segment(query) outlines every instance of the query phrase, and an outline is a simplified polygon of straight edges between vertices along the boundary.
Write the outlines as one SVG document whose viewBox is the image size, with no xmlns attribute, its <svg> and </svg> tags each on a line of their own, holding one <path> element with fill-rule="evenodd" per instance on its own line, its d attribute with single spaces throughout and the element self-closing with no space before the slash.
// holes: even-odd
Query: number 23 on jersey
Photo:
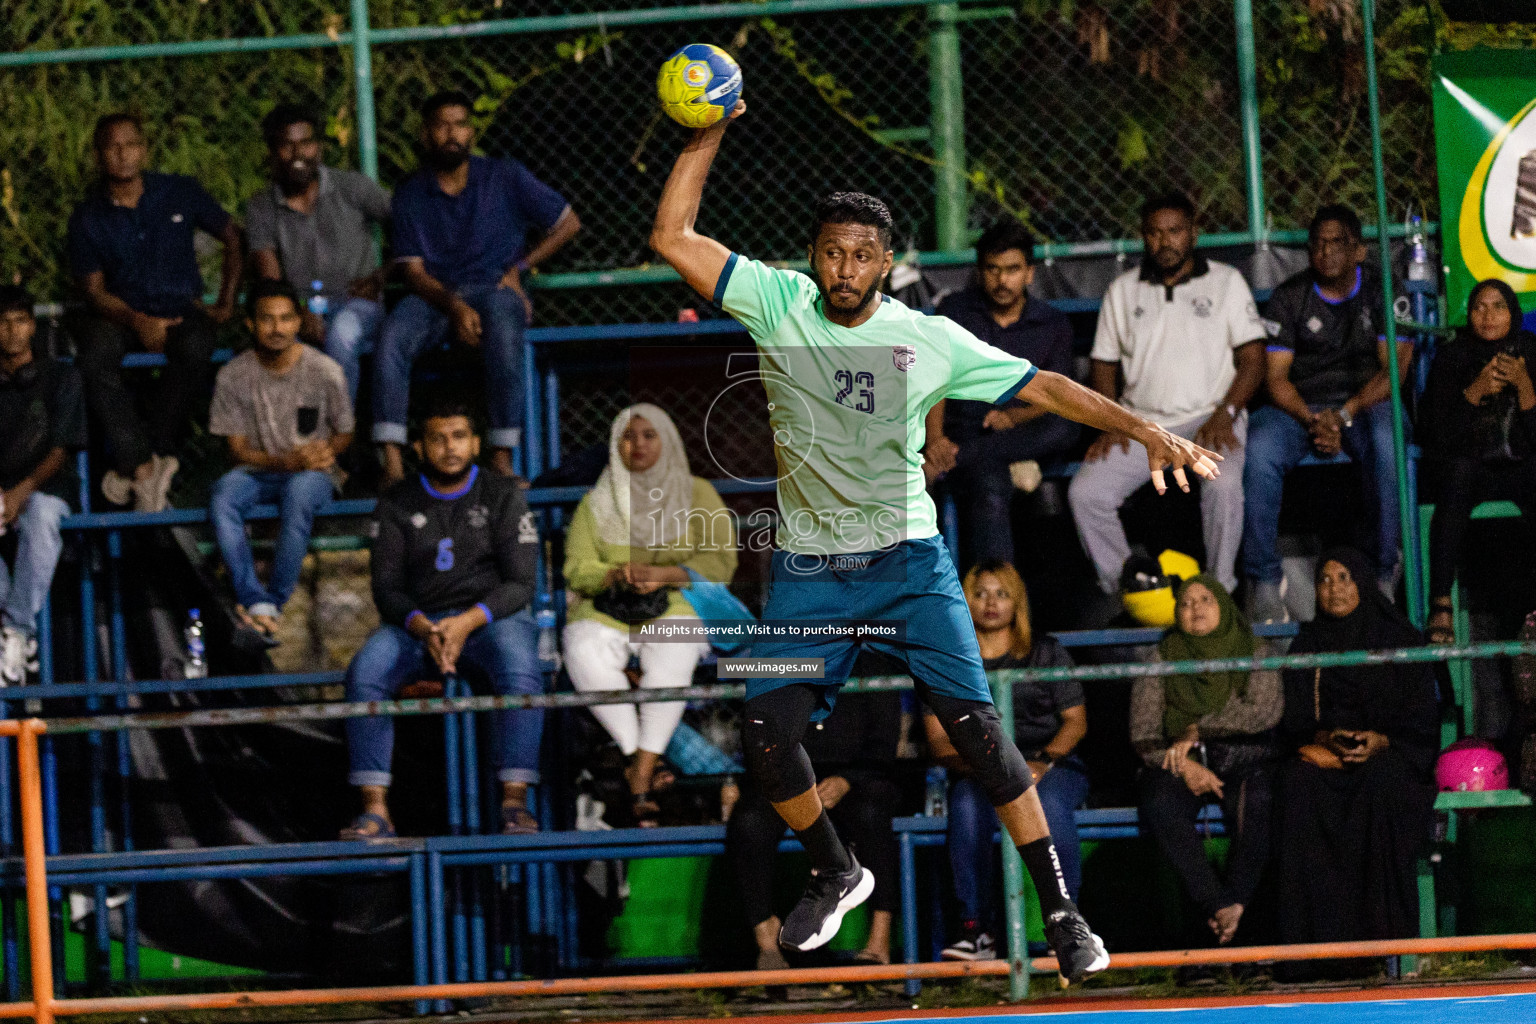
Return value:
<svg viewBox="0 0 1536 1024">
<path fill-rule="evenodd" d="M 853 372 L 845 369 L 834 372 L 834 380 L 838 387 L 834 399 L 836 403 L 863 413 L 874 413 L 874 375 L 867 371 Z"/>
</svg>

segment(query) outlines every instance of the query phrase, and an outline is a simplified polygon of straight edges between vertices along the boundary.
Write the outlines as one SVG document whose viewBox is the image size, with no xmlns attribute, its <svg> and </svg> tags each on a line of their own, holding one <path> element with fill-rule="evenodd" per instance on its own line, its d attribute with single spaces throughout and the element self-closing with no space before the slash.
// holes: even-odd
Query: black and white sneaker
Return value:
<svg viewBox="0 0 1536 1024">
<path fill-rule="evenodd" d="M 861 866 L 850 853 L 851 869 L 842 873 L 812 871 L 805 893 L 783 922 L 778 940 L 782 947 L 803 952 L 816 949 L 826 944 L 837 934 L 845 914 L 868 899 L 874 887 L 874 874 Z"/>
<path fill-rule="evenodd" d="M 1091 931 L 1087 922 L 1077 910 L 1069 905 L 1068 909 L 1056 911 L 1045 922 L 1045 935 L 1057 958 L 1062 987 L 1080 983 L 1090 975 L 1104 970 L 1109 965 L 1109 955 L 1100 938 Z"/>
<path fill-rule="evenodd" d="M 987 961 L 996 959 L 996 951 L 993 938 L 986 932 L 980 928 L 978 922 L 965 922 L 962 926 L 961 937 L 941 951 L 941 959 L 948 961 Z"/>
</svg>

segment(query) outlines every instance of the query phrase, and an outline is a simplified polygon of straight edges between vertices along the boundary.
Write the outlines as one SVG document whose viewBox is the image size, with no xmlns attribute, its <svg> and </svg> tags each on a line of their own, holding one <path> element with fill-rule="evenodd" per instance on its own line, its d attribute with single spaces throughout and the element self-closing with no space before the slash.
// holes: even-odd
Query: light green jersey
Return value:
<svg viewBox="0 0 1536 1024">
<path fill-rule="evenodd" d="M 757 345 L 775 447 L 780 522 L 776 542 L 781 549 L 813 555 L 863 552 L 938 534 L 937 515 L 922 473 L 925 414 L 940 398 L 954 398 L 1000 403 L 1011 398 L 1037 371 L 1030 362 L 986 344 L 948 318 L 921 314 L 886 296 L 869 320 L 850 330 L 825 318 L 817 283 L 802 273 L 778 269 L 732 254 L 715 289 L 715 301 L 745 326 Z"/>
</svg>

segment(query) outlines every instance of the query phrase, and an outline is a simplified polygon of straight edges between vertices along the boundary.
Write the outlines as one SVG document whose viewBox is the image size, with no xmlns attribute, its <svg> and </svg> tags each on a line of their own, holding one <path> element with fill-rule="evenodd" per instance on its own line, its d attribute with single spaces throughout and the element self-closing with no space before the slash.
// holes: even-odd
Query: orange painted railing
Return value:
<svg viewBox="0 0 1536 1024">
<path fill-rule="evenodd" d="M 38 736 L 46 730 L 46 724 L 39 719 L 16 720 L 0 720 L 0 735 L 17 738 L 17 749 L 30 964 L 32 980 L 33 1003 L 8 1004 L 6 1008 L 22 1007 L 22 1015 L 32 1015 L 39 1024 L 53 1024 L 53 971 L 47 898 L 46 859 L 38 745 Z"/>
<path fill-rule="evenodd" d="M 63 999 L 54 997 L 38 745 L 38 736 L 48 729 L 42 720 L 0 720 L 0 735 L 17 738 L 27 916 L 33 1001 L 0 1004 L 0 1019 L 32 1017 L 38 1024 L 52 1024 L 58 1016 L 193 1009 L 221 1009 L 330 1004 L 720 988 L 747 988 L 768 985 L 849 983 L 1008 975 L 1007 960 L 744 971 L 344 988 Z M 1129 953 L 1112 955 L 1110 969 L 1447 953 L 1465 953 L 1536 948 L 1536 933 Z M 1055 972 L 1054 958 L 1034 958 L 1030 965 L 1035 972 Z"/>
<path fill-rule="evenodd" d="M 232 992 L 54 1000 L 33 981 L 41 1012 L 34 1013 L 34 1003 L 0 1004 L 0 1018 L 35 1017 L 42 1024 L 62 1015 L 409 1001 L 414 1000 L 533 996 L 719 988 L 747 988 L 768 985 L 852 983 L 1008 975 L 1007 960 L 964 963 L 958 962 L 627 976 L 299 990 Z M 1131 953 L 1112 956 L 1109 968 L 1178 967 L 1183 965 L 1441 953 L 1461 953 L 1536 948 L 1536 935 L 1524 934 Z M 1054 958 L 1035 958 L 1031 967 L 1044 973 L 1056 970 Z"/>
</svg>

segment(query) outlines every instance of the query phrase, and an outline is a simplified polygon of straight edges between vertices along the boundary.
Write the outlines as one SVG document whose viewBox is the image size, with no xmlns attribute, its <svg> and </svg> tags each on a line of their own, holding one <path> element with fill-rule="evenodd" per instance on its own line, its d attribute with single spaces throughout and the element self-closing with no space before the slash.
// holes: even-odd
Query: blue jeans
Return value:
<svg viewBox="0 0 1536 1024">
<path fill-rule="evenodd" d="M 210 501 L 210 515 L 220 551 L 229 570 L 238 602 L 253 614 L 277 615 L 297 585 L 316 512 L 334 497 L 334 486 L 331 477 L 323 471 L 276 472 L 237 467 L 215 482 Z M 254 505 L 274 503 L 280 507 L 280 527 L 268 585 L 263 586 L 257 576 L 245 522 Z"/>
<path fill-rule="evenodd" d="M 18 544 L 13 566 L 9 569 L 0 560 L 0 614 L 5 624 L 17 628 L 29 636 L 36 636 L 37 618 L 47 597 L 62 548 L 60 520 L 71 511 L 65 501 L 48 493 L 35 492 L 28 499 L 22 511 L 11 527 L 18 535 Z"/>
<path fill-rule="evenodd" d="M 324 351 L 343 368 L 350 398 L 355 408 L 360 377 L 360 356 L 377 347 L 379 333 L 384 322 L 385 311 L 381 302 L 357 297 L 349 297 L 335 310 L 325 315 Z"/>
<path fill-rule="evenodd" d="M 497 448 L 517 448 L 520 443 L 526 384 L 523 373 L 524 337 L 528 314 L 521 298 L 510 289 L 494 286 L 460 290 L 460 296 L 481 316 L 481 348 L 484 357 L 490 445 Z M 449 337 L 452 329 L 448 316 L 416 295 L 406 296 L 386 319 L 375 360 L 374 379 L 374 441 L 404 444 L 407 440 L 407 423 L 411 370 L 417 358 Z"/>
<path fill-rule="evenodd" d="M 474 630 L 467 640 L 458 662 L 460 668 L 473 667 L 488 678 L 495 695 L 529 695 L 543 693 L 543 678 L 537 658 L 537 626 L 527 609 Z M 370 636 L 349 666 L 346 681 L 346 699 L 350 702 L 391 700 L 403 686 L 439 671 L 427 655 L 424 644 L 400 626 L 383 625 Z M 492 712 L 494 751 L 500 781 L 532 783 L 539 782 L 539 759 L 544 713 L 540 708 Z M 356 786 L 390 786 L 392 779 L 393 717 L 347 718 L 345 728 L 349 757 L 349 784 Z M 451 613 L 445 612 L 433 617 L 440 619 Z"/>
<path fill-rule="evenodd" d="M 981 784 L 969 776 L 961 776 L 951 784 L 948 796 L 947 844 L 957 900 L 960 904 L 962 920 L 982 921 L 997 904 L 994 883 L 997 861 L 992 837 L 999 827 L 999 820 Z M 1036 786 L 1071 899 L 1077 900 L 1081 885 L 1081 857 L 1074 812 L 1086 799 L 1090 781 L 1075 757 L 1057 761 Z M 1004 842 L 1012 840 L 1004 833 Z"/>
<path fill-rule="evenodd" d="M 1285 475 L 1313 450 L 1307 428 L 1288 413 L 1274 406 L 1264 406 L 1251 414 L 1243 479 L 1246 502 L 1243 543 L 1244 574 L 1252 581 L 1277 584 L 1283 576 L 1278 547 L 1278 531 Z M 1398 495 L 1390 402 L 1380 402 L 1356 414 L 1353 425 L 1342 432 L 1342 449 L 1360 468 L 1368 521 L 1374 525 L 1374 536 L 1367 545 L 1382 579 L 1390 576 L 1397 566 L 1400 535 Z"/>
</svg>

